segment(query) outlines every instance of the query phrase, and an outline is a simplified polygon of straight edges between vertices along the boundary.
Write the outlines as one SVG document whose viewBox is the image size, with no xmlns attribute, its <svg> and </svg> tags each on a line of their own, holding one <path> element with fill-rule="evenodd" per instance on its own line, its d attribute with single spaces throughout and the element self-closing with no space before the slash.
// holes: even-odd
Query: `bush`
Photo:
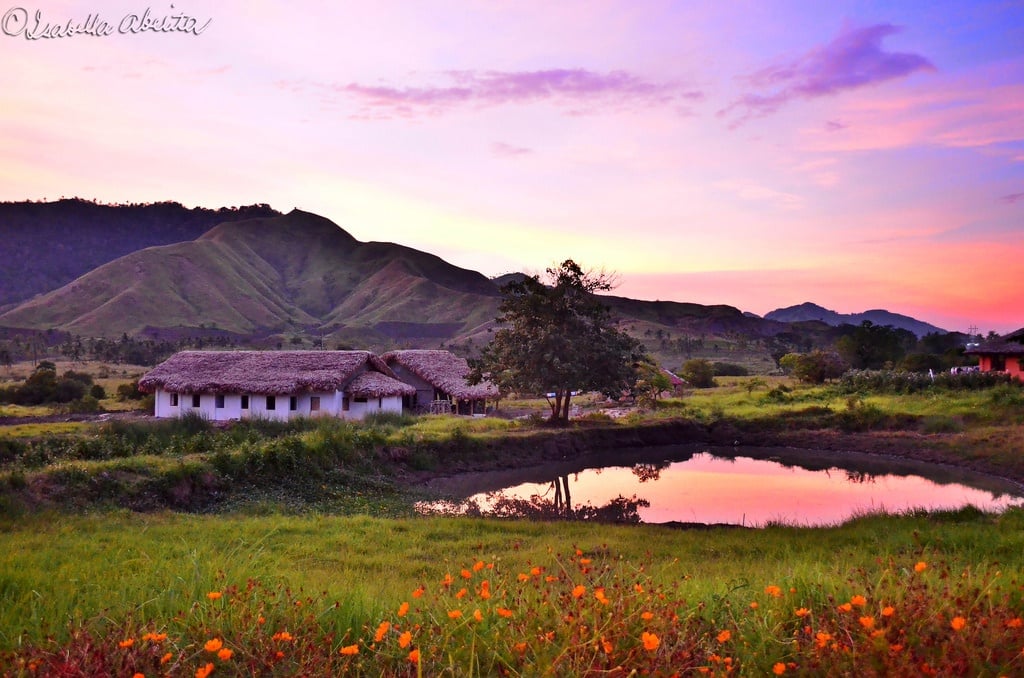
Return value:
<svg viewBox="0 0 1024 678">
<path fill-rule="evenodd" d="M 803 382 L 819 384 L 831 379 L 839 378 L 849 367 L 837 353 L 821 351 L 813 351 L 809 353 L 791 353 L 784 356 L 780 359 L 779 364 L 786 372 Z"/>
<path fill-rule="evenodd" d="M 106 392 L 102 385 L 97 384 L 93 384 L 90 389 L 89 395 L 98 400 L 102 400 L 106 398 Z"/>
<path fill-rule="evenodd" d="M 714 376 L 749 376 L 749 370 L 741 365 L 725 362 L 714 362 L 713 365 Z"/>
<path fill-rule="evenodd" d="M 692 359 L 685 362 L 680 370 L 679 375 L 689 383 L 693 388 L 710 388 L 718 385 L 714 379 L 715 374 L 713 365 L 709 361 L 702 359 Z"/>
</svg>

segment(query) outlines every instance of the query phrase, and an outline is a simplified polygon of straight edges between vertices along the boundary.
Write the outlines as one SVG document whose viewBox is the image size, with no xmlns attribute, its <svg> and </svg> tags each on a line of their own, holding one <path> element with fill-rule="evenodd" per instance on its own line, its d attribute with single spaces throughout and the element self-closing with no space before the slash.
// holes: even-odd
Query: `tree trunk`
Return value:
<svg viewBox="0 0 1024 678">
<path fill-rule="evenodd" d="M 565 394 L 562 413 L 562 421 L 568 422 L 569 418 L 571 391 L 567 390 Z"/>
</svg>

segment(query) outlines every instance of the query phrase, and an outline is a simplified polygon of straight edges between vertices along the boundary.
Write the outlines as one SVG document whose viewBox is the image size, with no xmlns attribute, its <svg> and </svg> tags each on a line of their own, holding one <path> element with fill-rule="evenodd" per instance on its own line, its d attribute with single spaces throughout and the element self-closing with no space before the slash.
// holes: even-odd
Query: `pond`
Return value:
<svg viewBox="0 0 1024 678">
<path fill-rule="evenodd" d="M 971 505 L 988 512 L 1024 505 L 1024 488 L 1010 481 L 946 466 L 867 454 L 775 448 L 672 446 L 616 451 L 573 462 L 561 462 L 537 467 L 481 473 L 470 473 L 432 481 L 427 488 L 449 500 L 421 504 L 423 513 L 464 513 L 513 517 L 594 519 L 616 522 L 728 524 L 758 527 L 773 523 L 803 526 L 833 525 L 865 513 L 949 510 Z"/>
</svg>

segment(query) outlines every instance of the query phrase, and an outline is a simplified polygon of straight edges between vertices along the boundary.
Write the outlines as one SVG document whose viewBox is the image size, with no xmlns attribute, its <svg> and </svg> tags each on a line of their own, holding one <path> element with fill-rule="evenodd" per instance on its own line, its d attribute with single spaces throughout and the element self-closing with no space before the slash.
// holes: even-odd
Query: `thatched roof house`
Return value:
<svg viewBox="0 0 1024 678">
<path fill-rule="evenodd" d="M 965 352 L 966 355 L 976 355 L 979 359 L 979 368 L 981 372 L 992 371 L 1005 372 L 1018 379 L 1024 380 L 1024 344 L 1004 339 L 993 339 L 968 348 Z"/>
<path fill-rule="evenodd" d="M 156 394 L 156 416 L 179 416 L 188 412 L 195 412 L 212 419 L 232 419 L 260 416 L 277 419 L 328 414 L 349 418 L 358 418 L 375 411 L 401 411 L 401 397 L 413 395 L 415 389 L 399 380 L 381 359 L 367 351 L 185 351 L 174 355 L 140 379 L 139 389 Z"/>
<path fill-rule="evenodd" d="M 416 388 L 415 396 L 404 400 L 406 409 L 426 410 L 431 402 L 450 401 L 452 411 L 461 414 L 485 413 L 487 400 L 495 400 L 499 397 L 498 387 L 487 381 L 474 385 L 468 384 L 467 377 L 471 369 L 465 359 L 445 350 L 396 350 L 384 354 L 380 357 L 395 373 L 398 378 Z"/>
</svg>

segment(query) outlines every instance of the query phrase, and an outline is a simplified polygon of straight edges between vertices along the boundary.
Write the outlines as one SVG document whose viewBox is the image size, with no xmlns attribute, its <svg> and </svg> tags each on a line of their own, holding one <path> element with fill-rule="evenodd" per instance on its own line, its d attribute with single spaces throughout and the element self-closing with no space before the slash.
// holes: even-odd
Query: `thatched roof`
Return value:
<svg viewBox="0 0 1024 678">
<path fill-rule="evenodd" d="M 368 397 L 372 398 L 395 395 L 413 395 L 416 391 L 415 387 L 378 372 L 366 371 L 354 378 L 347 386 L 345 390 L 352 395 L 358 397 Z"/>
<path fill-rule="evenodd" d="M 139 389 L 152 393 L 158 388 L 177 393 L 245 393 L 279 395 L 307 392 L 326 392 L 344 389 L 354 378 L 358 381 L 364 372 L 380 376 L 359 380 L 360 395 L 376 397 L 409 393 L 406 385 L 396 379 L 394 374 L 381 359 L 367 351 L 184 351 L 176 354 L 152 370 L 139 381 Z"/>
<path fill-rule="evenodd" d="M 466 400 L 495 399 L 499 396 L 498 388 L 492 383 L 484 381 L 476 385 L 467 384 L 466 378 L 470 371 L 468 361 L 446 350 L 422 350 L 399 350 L 386 353 L 380 357 L 389 365 L 399 364 L 420 378 L 456 398 Z"/>
<path fill-rule="evenodd" d="M 965 351 L 965 354 L 984 355 L 1024 355 L 1024 344 L 1008 341 L 1001 339 L 994 339 L 980 344 Z"/>
</svg>

